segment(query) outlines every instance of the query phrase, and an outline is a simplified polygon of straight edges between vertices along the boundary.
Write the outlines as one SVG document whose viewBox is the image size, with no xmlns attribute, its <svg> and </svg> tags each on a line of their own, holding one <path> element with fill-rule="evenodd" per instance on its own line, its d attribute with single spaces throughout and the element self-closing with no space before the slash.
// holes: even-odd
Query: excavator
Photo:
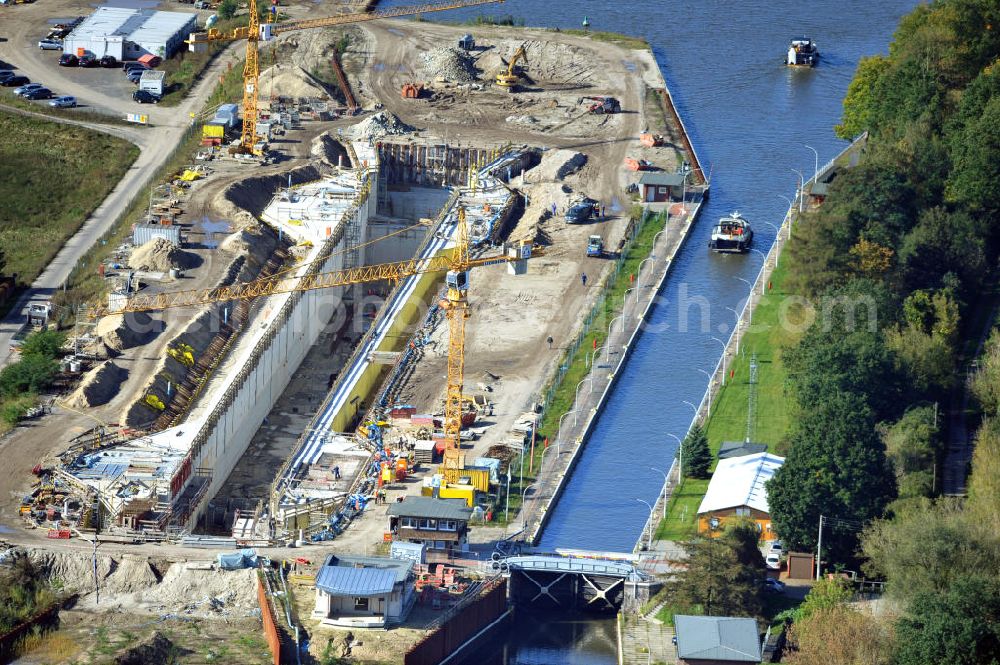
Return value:
<svg viewBox="0 0 1000 665">
<path fill-rule="evenodd" d="M 445 448 L 444 463 L 447 468 L 461 468 L 460 436 L 466 399 L 463 393 L 465 357 L 465 322 L 469 315 L 468 295 L 470 270 L 482 266 L 509 264 L 518 265 L 531 258 L 543 255 L 543 250 L 525 242 L 507 247 L 505 253 L 474 257 L 470 256 L 470 242 L 465 208 L 460 206 L 457 211 L 455 244 L 452 250 L 427 259 L 416 258 L 390 263 L 370 265 L 298 277 L 287 273 L 225 286 L 148 294 L 135 293 L 123 298 L 109 298 L 108 304 L 94 304 L 85 310 L 90 319 L 130 312 L 146 312 L 243 300 L 251 300 L 284 293 L 300 292 L 381 281 L 397 282 L 409 276 L 430 273 L 445 273 L 446 296 L 438 303 L 446 313 L 449 330 L 444 430 Z"/>
<path fill-rule="evenodd" d="M 256 0 L 248 0 L 248 25 L 227 30 L 209 29 L 205 32 L 191 33 L 187 42 L 191 52 L 205 52 L 210 43 L 246 40 L 246 55 L 243 77 L 242 127 L 240 153 L 262 155 L 264 142 L 257 134 L 259 86 L 258 44 L 262 41 L 266 42 L 281 34 L 306 29 L 328 27 L 366 22 L 380 19 L 415 15 L 503 2 L 505 0 L 452 0 L 445 2 L 396 7 L 366 13 L 332 16 L 321 18 L 290 21 L 282 23 L 260 22 Z M 269 22 L 272 16 L 269 12 L 267 16 Z"/>
<path fill-rule="evenodd" d="M 527 53 L 523 44 L 515 52 L 511 58 L 507 63 L 506 69 L 501 71 L 496 74 L 496 85 L 512 93 L 517 91 L 522 76 L 521 70 L 516 64 L 522 59 L 527 65 Z"/>
<path fill-rule="evenodd" d="M 580 104 L 584 101 L 590 101 L 595 102 L 588 107 L 588 111 L 593 114 L 616 114 L 621 112 L 621 104 L 616 98 L 608 96 L 597 97 L 593 96 L 585 96 L 580 98 Z"/>
</svg>

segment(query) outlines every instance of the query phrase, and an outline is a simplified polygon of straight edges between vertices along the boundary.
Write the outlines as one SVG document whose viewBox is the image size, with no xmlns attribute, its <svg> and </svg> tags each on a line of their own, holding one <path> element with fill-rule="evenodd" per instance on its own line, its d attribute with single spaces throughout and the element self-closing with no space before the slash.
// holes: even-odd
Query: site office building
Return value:
<svg viewBox="0 0 1000 665">
<path fill-rule="evenodd" d="M 77 26 L 63 41 L 63 53 L 78 55 L 89 53 L 98 58 L 109 55 L 120 61 L 135 60 L 148 54 L 165 59 L 184 47 L 184 43 L 191 33 L 197 30 L 197 15 L 191 13 L 159 11 L 148 9 L 133 9 L 113 7 L 99 7 L 95 12 Z"/>
</svg>

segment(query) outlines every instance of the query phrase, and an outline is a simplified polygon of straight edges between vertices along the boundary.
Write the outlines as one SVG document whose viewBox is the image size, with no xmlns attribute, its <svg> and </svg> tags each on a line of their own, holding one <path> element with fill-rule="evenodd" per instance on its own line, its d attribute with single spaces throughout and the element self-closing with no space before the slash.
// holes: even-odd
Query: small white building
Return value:
<svg viewBox="0 0 1000 665">
<path fill-rule="evenodd" d="M 329 555 L 316 577 L 316 604 L 312 616 L 327 625 L 354 628 L 381 628 L 404 621 L 416 600 L 414 588 L 413 561 L 379 557 L 341 556 Z"/>
<path fill-rule="evenodd" d="M 166 59 L 183 47 L 191 32 L 197 31 L 197 14 L 104 6 L 98 8 L 69 34 L 63 42 L 63 53 L 78 55 L 88 52 L 98 58 L 109 54 L 120 61 L 135 60 L 144 55 L 150 54 Z"/>
</svg>

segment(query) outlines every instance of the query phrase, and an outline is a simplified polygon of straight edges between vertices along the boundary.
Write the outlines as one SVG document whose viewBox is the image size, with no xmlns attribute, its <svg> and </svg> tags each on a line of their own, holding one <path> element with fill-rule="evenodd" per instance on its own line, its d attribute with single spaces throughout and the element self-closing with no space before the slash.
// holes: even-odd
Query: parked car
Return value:
<svg viewBox="0 0 1000 665">
<path fill-rule="evenodd" d="M 767 568 L 771 570 L 781 570 L 781 558 L 780 554 L 774 552 L 770 552 L 765 558 L 765 563 Z"/>
<path fill-rule="evenodd" d="M 62 42 L 56 40 L 50 39 L 43 39 L 38 42 L 38 47 L 42 50 L 62 50 L 63 46 Z"/>
<path fill-rule="evenodd" d="M 22 86 L 29 83 L 30 81 L 27 76 L 19 75 L 14 75 L 14 76 L 1 80 L 0 81 L 0 85 L 8 87 Z"/>
<path fill-rule="evenodd" d="M 71 108 L 77 106 L 76 98 L 72 96 L 58 96 L 49 101 L 49 106 L 60 108 Z"/>
<path fill-rule="evenodd" d="M 65 66 L 72 67 L 78 65 L 78 59 L 76 55 L 72 54 L 63 54 L 60 58 L 58 64 L 61 66 Z"/>
<path fill-rule="evenodd" d="M 127 73 L 132 70 L 138 69 L 145 70 L 149 68 L 144 64 L 137 62 L 125 62 L 122 67 L 123 71 Z"/>
<path fill-rule="evenodd" d="M 780 554 L 783 552 L 783 546 L 781 540 L 775 540 L 768 543 L 768 552 L 774 552 Z"/>
<path fill-rule="evenodd" d="M 160 101 L 160 97 L 153 94 L 145 90 L 136 90 L 133 94 L 133 100 L 141 104 L 148 103 L 156 104 Z"/>
<path fill-rule="evenodd" d="M 88 68 L 97 66 L 98 64 L 97 58 L 92 54 L 87 53 L 80 57 L 78 61 L 78 66 Z"/>
<path fill-rule="evenodd" d="M 48 99 L 52 97 L 52 92 L 48 88 L 40 87 L 23 93 L 23 97 L 30 100 L 35 100 Z"/>
<path fill-rule="evenodd" d="M 129 73 L 126 78 L 133 84 L 138 85 L 142 75 L 142 71 L 136 70 Z"/>
<path fill-rule="evenodd" d="M 761 581 L 765 590 L 776 593 L 784 593 L 786 584 L 775 578 L 768 577 Z"/>
<path fill-rule="evenodd" d="M 36 89 L 44 87 L 39 83 L 26 83 L 14 89 L 14 94 L 21 96 L 30 91 Z"/>
<path fill-rule="evenodd" d="M 0 82 L 5 81 L 15 76 L 16 76 L 15 72 L 11 70 L 0 70 Z"/>
<path fill-rule="evenodd" d="M 116 58 L 111 55 L 105 55 L 100 58 L 99 63 L 101 67 L 106 68 L 112 68 L 117 66 L 118 62 Z"/>
</svg>

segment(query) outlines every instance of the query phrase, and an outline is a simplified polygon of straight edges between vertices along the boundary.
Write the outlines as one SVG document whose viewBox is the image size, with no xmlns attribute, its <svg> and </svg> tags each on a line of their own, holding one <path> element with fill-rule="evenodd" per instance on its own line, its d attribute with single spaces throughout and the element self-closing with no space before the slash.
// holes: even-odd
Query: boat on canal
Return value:
<svg viewBox="0 0 1000 665">
<path fill-rule="evenodd" d="M 786 65 L 792 67 L 815 67 L 818 63 L 820 56 L 817 46 L 809 37 L 802 37 L 791 41 L 786 57 Z"/>
<path fill-rule="evenodd" d="M 721 253 L 744 253 L 749 250 L 753 239 L 753 231 L 749 222 L 738 212 L 733 212 L 728 216 L 721 218 L 718 224 L 713 228 L 708 248 Z"/>
</svg>

